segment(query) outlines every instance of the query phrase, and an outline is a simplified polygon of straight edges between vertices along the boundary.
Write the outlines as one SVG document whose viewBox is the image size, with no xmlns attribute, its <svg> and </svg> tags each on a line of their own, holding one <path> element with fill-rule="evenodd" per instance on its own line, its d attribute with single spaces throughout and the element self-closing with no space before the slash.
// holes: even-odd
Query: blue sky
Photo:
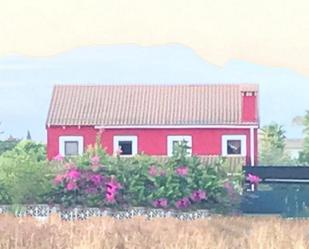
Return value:
<svg viewBox="0 0 309 249">
<path fill-rule="evenodd" d="M 0 138 L 4 139 L 10 134 L 16 137 L 25 137 L 27 130 L 31 132 L 33 139 L 41 141 L 46 141 L 45 123 L 53 84 L 131 84 L 150 83 L 154 84 L 199 83 L 258 83 L 260 87 L 260 113 L 262 125 L 275 121 L 283 125 L 287 131 L 287 137 L 301 137 L 302 127 L 291 124 L 295 116 L 302 115 L 309 107 L 308 95 L 309 89 L 309 78 L 301 75 L 288 69 L 268 67 L 237 60 L 231 60 L 222 67 L 215 66 L 209 63 L 196 54 L 192 49 L 178 44 L 171 44 L 162 46 L 143 47 L 135 45 L 115 45 L 78 48 L 58 55 L 47 57 L 27 57 L 19 55 L 0 57 L 0 120 L 1 124 L 0 129 L 5 132 Z"/>
</svg>

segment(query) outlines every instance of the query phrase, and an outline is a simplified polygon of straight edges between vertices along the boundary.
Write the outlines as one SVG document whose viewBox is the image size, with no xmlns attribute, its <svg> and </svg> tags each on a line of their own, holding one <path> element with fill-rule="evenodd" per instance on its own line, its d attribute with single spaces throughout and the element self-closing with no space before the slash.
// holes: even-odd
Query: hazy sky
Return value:
<svg viewBox="0 0 309 249">
<path fill-rule="evenodd" d="M 145 46 L 172 43 L 177 43 L 190 47 L 210 63 L 223 66 L 229 59 L 236 59 L 269 66 L 288 68 L 309 76 L 309 0 L 303 0 L 0 0 L 0 55 L 16 53 L 34 56 L 50 55 L 63 51 L 82 46 L 112 44 L 126 44 L 131 43 Z"/>
<path fill-rule="evenodd" d="M 11 134 L 22 138 L 30 128 L 35 139 L 44 140 L 46 135 L 44 125 L 53 84 L 60 83 L 199 83 L 259 83 L 261 87 L 261 119 L 263 124 L 275 121 L 285 126 L 290 137 L 301 137 L 301 128 L 293 126 L 291 122 L 294 116 L 303 114 L 309 107 L 308 95 L 309 89 L 309 0 L 108 0 L 0 0 L 0 114 L 1 128 L 6 131 L 0 138 Z"/>
<path fill-rule="evenodd" d="M 150 83 L 154 84 L 211 83 L 260 83 L 260 109 L 261 125 L 268 124 L 273 121 L 283 125 L 289 138 L 301 137 L 302 127 L 293 125 L 292 121 L 295 116 L 303 115 L 309 107 L 308 97 L 309 87 L 309 78 L 290 70 L 269 67 L 232 59 L 223 67 L 214 66 L 204 60 L 190 48 L 175 44 L 162 46 L 144 47 L 133 45 L 117 45 L 84 47 L 54 56 L 38 58 L 19 56 L 0 56 L 0 120 L 2 124 L 0 128 L 6 132 L 0 136 L 0 140 L 11 134 L 20 138 L 25 136 L 28 128 L 30 130 L 33 138 L 42 141 L 46 140 L 45 122 L 51 97 L 52 88 L 54 84 L 131 84 Z"/>
</svg>

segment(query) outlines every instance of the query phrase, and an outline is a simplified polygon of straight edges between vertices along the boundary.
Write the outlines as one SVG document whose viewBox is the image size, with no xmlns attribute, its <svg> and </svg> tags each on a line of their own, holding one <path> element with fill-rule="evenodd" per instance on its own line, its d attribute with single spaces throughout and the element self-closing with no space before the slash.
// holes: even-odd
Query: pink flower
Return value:
<svg viewBox="0 0 309 249">
<path fill-rule="evenodd" d="M 180 176 L 187 176 L 188 174 L 188 167 L 186 166 L 181 166 L 177 168 L 176 169 L 176 173 Z"/>
<path fill-rule="evenodd" d="M 120 182 L 119 184 L 115 179 L 111 179 L 106 185 L 107 189 L 107 191 L 111 192 L 115 192 L 120 188 L 121 188 Z"/>
<path fill-rule="evenodd" d="M 54 181 L 53 181 L 55 185 L 57 185 L 61 183 L 64 179 L 64 175 L 57 175 L 54 179 Z"/>
<path fill-rule="evenodd" d="M 193 191 L 190 197 L 192 201 L 197 202 L 201 202 L 199 201 L 203 200 L 207 199 L 207 195 L 205 191 L 201 190 L 195 190 L 197 191 Z"/>
<path fill-rule="evenodd" d="M 69 192 L 70 191 L 77 189 L 77 185 L 76 182 L 72 181 L 68 182 L 68 184 L 66 186 L 66 188 Z"/>
<path fill-rule="evenodd" d="M 110 203 L 114 203 L 115 201 L 115 194 L 111 193 L 106 193 L 106 195 L 105 195 L 108 202 Z"/>
<path fill-rule="evenodd" d="M 166 175 L 166 171 L 165 170 L 161 170 L 160 172 L 160 176 L 165 176 Z"/>
<path fill-rule="evenodd" d="M 246 179 L 247 180 L 252 184 L 259 184 L 259 183 L 261 180 L 262 179 L 258 177 L 258 176 L 250 174 L 249 173 Z"/>
<path fill-rule="evenodd" d="M 178 209 L 185 209 L 189 207 L 190 203 L 190 201 L 188 197 L 185 197 L 181 199 L 176 202 L 176 204 L 175 204 Z"/>
<path fill-rule="evenodd" d="M 119 148 L 114 152 L 114 156 L 119 156 L 122 152 L 121 147 L 117 147 Z"/>
<path fill-rule="evenodd" d="M 168 206 L 168 202 L 167 199 L 163 198 L 158 199 L 153 201 L 153 206 L 157 208 L 164 208 Z"/>
<path fill-rule="evenodd" d="M 102 182 L 102 176 L 98 174 L 96 175 L 94 175 L 90 177 L 91 182 L 96 186 L 99 186 Z"/>
<path fill-rule="evenodd" d="M 64 157 L 60 154 L 56 155 L 53 159 L 53 160 L 58 161 L 59 161 L 59 162 L 64 160 Z"/>
<path fill-rule="evenodd" d="M 112 203 L 115 202 L 115 198 L 118 190 L 122 187 L 118 181 L 112 176 L 110 181 L 106 184 L 106 193 L 105 198 L 106 196 L 107 201 Z"/>
<path fill-rule="evenodd" d="M 100 163 L 100 157 L 98 156 L 94 156 L 90 159 L 92 166 L 98 166 Z"/>
<path fill-rule="evenodd" d="M 92 187 L 90 187 L 86 189 L 85 192 L 89 194 L 96 193 L 97 193 L 97 189 Z"/>
<path fill-rule="evenodd" d="M 75 164 L 71 162 L 67 162 L 69 163 L 65 163 L 64 166 L 66 169 L 76 168 Z"/>
<path fill-rule="evenodd" d="M 158 172 L 158 170 L 156 166 L 152 165 L 153 166 L 150 166 L 148 170 L 148 174 L 151 176 L 157 176 Z"/>
<path fill-rule="evenodd" d="M 72 168 L 72 170 L 71 168 L 67 174 L 66 173 L 66 178 L 69 180 L 75 181 L 79 179 L 81 174 L 80 173 L 76 168 Z"/>
</svg>

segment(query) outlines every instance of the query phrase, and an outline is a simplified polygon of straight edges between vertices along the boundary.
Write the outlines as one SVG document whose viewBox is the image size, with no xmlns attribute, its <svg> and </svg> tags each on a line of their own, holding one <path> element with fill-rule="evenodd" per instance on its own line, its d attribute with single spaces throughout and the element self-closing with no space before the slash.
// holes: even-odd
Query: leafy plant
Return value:
<svg viewBox="0 0 309 249">
<path fill-rule="evenodd" d="M 46 160 L 42 160 L 45 155 L 44 145 L 34 143 L 30 141 L 21 141 L 13 150 L 3 153 L 0 157 L 0 204 L 18 204 L 23 203 L 25 204 L 40 203 L 44 202 L 44 195 L 51 190 L 51 180 L 56 169 L 49 166 Z"/>
</svg>

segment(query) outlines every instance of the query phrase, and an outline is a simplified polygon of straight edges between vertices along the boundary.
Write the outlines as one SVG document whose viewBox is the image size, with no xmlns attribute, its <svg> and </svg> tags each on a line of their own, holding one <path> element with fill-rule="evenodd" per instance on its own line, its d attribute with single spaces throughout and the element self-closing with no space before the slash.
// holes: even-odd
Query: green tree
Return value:
<svg viewBox="0 0 309 249">
<path fill-rule="evenodd" d="M 44 202 L 44 196 L 52 189 L 52 179 L 55 175 L 54 171 L 59 170 L 55 167 L 51 167 L 46 159 L 45 145 L 26 140 L 23 140 L 16 145 L 13 149 L 5 152 L 0 157 L 0 204 L 31 204 Z"/>
<path fill-rule="evenodd" d="M 302 164 L 308 165 L 309 163 L 309 110 L 307 110 L 305 115 L 302 120 L 302 123 L 304 127 L 303 134 L 304 132 L 304 146 L 303 151 L 300 152 L 299 157 L 299 162 Z"/>
<path fill-rule="evenodd" d="M 20 139 L 15 138 L 11 136 L 7 139 L 2 141 L 1 139 L 0 142 L 0 155 L 7 151 L 9 151 L 13 149 L 20 141 Z"/>
<path fill-rule="evenodd" d="M 260 148 L 260 153 L 259 158 L 260 164 L 265 165 L 281 165 L 292 164 L 292 159 L 285 152 L 285 139 L 286 141 L 285 131 L 282 126 L 276 123 L 272 123 L 265 126 L 261 129 Z"/>
</svg>

